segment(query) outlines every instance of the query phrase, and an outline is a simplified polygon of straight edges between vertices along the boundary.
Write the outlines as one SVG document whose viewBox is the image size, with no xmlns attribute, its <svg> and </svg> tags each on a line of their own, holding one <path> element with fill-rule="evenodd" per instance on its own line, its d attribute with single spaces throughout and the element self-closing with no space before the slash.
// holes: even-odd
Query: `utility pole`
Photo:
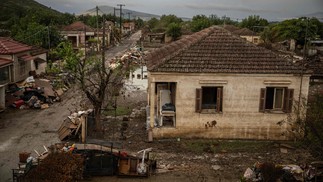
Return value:
<svg viewBox="0 0 323 182">
<path fill-rule="evenodd" d="M 128 19 L 130 22 L 130 15 L 133 13 L 129 12 L 127 13 L 128 15 Z"/>
<path fill-rule="evenodd" d="M 120 41 L 121 43 L 122 33 L 122 6 L 126 6 L 123 4 L 117 4 L 117 6 L 121 7 L 119 8 L 120 10 Z"/>
<path fill-rule="evenodd" d="M 99 50 L 99 22 L 98 18 L 99 20 L 98 13 L 99 9 L 97 5 L 96 8 L 96 17 L 97 23 L 96 21 L 97 27 L 97 53 Z M 86 38 L 86 35 L 85 36 Z"/>
<path fill-rule="evenodd" d="M 102 48 L 102 67 L 104 71 L 105 69 L 105 46 L 106 48 L 105 43 L 105 35 L 106 37 L 105 32 L 105 23 L 103 23 L 103 33 Z"/>
<path fill-rule="evenodd" d="M 301 76 L 300 84 L 300 88 L 298 102 L 297 110 L 298 114 L 298 119 L 300 119 L 300 105 L 301 101 L 302 87 L 303 77 L 304 67 L 303 69 L 304 65 L 304 59 L 306 62 L 306 46 L 307 42 L 308 26 L 308 19 L 309 18 L 305 17 L 306 21 L 306 24 L 305 37 L 303 51 L 303 59 L 301 61 L 301 69 L 300 78 Z"/>
<path fill-rule="evenodd" d="M 48 26 L 47 28 L 48 32 L 47 30 L 48 34 L 48 48 L 50 51 L 51 46 L 49 45 L 51 44 L 50 37 L 50 26 Z"/>
</svg>

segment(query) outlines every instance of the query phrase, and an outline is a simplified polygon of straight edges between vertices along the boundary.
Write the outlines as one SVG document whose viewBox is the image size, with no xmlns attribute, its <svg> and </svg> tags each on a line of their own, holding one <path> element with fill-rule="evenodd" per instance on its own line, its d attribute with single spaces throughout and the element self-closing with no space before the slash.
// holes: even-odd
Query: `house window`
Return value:
<svg viewBox="0 0 323 182">
<path fill-rule="evenodd" d="M 39 62 L 37 61 L 35 61 L 35 69 L 38 70 L 39 66 Z"/>
<path fill-rule="evenodd" d="M 196 89 L 196 112 L 205 112 L 203 111 L 212 112 L 222 112 L 222 105 L 223 91 L 222 93 L 223 88 L 221 87 L 204 87 Z"/>
<path fill-rule="evenodd" d="M 141 79 L 141 75 L 139 74 L 137 74 L 137 79 Z"/>
<path fill-rule="evenodd" d="M 3 84 L 9 82 L 9 67 L 7 66 L 8 67 L 4 67 L 0 68 L 0 84 Z"/>
<path fill-rule="evenodd" d="M 258 43 L 259 39 L 258 38 L 254 38 L 254 43 Z"/>
<path fill-rule="evenodd" d="M 282 111 L 288 113 L 292 112 L 292 105 L 294 93 L 294 89 L 289 89 L 285 87 L 267 87 L 261 89 L 259 110 L 260 112 L 271 111 Z"/>
<path fill-rule="evenodd" d="M 23 61 L 19 61 L 20 73 L 20 75 L 24 75 L 26 72 L 26 62 L 22 60 Z"/>
<path fill-rule="evenodd" d="M 144 75 L 144 79 L 147 79 L 147 75 Z"/>
</svg>

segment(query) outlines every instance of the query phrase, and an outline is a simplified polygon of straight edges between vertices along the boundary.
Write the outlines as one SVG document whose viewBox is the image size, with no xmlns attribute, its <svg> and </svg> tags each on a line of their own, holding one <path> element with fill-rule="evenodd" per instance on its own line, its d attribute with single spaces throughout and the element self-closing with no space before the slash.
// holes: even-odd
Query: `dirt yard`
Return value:
<svg viewBox="0 0 323 182">
<path fill-rule="evenodd" d="M 123 99 L 119 99 L 119 106 L 135 106 L 134 111 L 128 121 L 123 121 L 123 116 L 115 118 L 111 116 L 105 123 L 107 128 L 105 138 L 110 141 L 113 138 L 117 139 L 122 142 L 125 151 L 133 153 L 146 148 L 153 147 L 152 157 L 158 160 L 158 170 L 157 174 L 147 179 L 138 179 L 138 181 L 217 181 L 239 181 L 248 167 L 252 167 L 257 162 L 272 162 L 276 164 L 289 164 L 304 165 L 316 160 L 303 148 L 296 143 L 292 142 L 264 141 L 221 140 L 186 139 L 180 138 L 172 138 L 156 139 L 151 143 L 147 142 L 148 136 L 145 126 L 146 117 L 144 108 L 145 104 L 143 96 L 141 92 L 136 92 L 129 98 Z M 104 181 L 108 179 L 115 181 L 137 181 L 133 179 L 121 179 L 114 177 L 103 177 L 99 178 L 94 178 L 94 181 Z M 120 130 L 123 125 L 127 126 L 122 137 Z"/>
<path fill-rule="evenodd" d="M 151 143 L 147 142 L 146 119 L 145 120 L 146 93 L 142 91 L 134 91 L 126 97 L 118 99 L 118 106 L 127 108 L 134 111 L 131 116 L 119 116 L 117 122 L 113 116 L 105 120 L 104 124 L 106 128 L 105 140 L 111 140 L 113 139 L 121 143 L 123 147 L 122 150 L 131 153 L 135 153 L 140 150 L 151 147 L 153 148 L 152 157 L 158 160 L 158 173 L 146 179 L 134 179 L 111 177 L 97 177 L 85 180 L 96 181 L 192 181 L 239 181 L 248 167 L 252 167 L 257 162 L 265 162 L 271 161 L 277 164 L 295 164 L 299 165 L 308 164 L 315 160 L 306 150 L 297 146 L 296 144 L 288 142 L 240 141 L 235 140 L 231 141 L 192 139 L 174 138 L 156 139 Z M 55 143 L 60 142 L 56 131 L 62 122 L 71 112 L 80 109 L 80 101 L 83 100 L 81 95 L 75 88 L 69 90 L 63 95 L 62 102 L 51 105 L 48 109 L 42 110 L 18 110 L 10 109 L 5 112 L 0 114 L 0 181 L 11 181 L 11 169 L 17 167 L 18 159 L 18 154 L 23 151 L 30 152 L 35 156 L 34 149 L 43 152 L 43 145 L 48 146 Z M 291 145 L 289 150 L 281 152 L 281 143 Z M 120 127 L 125 125 L 124 137 L 121 137 Z M 128 118 L 128 121 L 123 121 L 124 117 Z"/>
</svg>

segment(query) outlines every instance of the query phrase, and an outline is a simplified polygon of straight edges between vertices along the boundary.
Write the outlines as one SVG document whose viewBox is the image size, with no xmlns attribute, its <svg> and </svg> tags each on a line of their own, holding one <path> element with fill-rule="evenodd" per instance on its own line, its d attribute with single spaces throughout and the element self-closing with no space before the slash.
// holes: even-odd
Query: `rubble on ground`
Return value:
<svg viewBox="0 0 323 182">
<path fill-rule="evenodd" d="M 323 180 L 323 160 L 318 162 L 312 162 L 311 165 L 305 165 L 301 166 L 293 164 L 284 165 L 282 164 L 275 164 L 271 162 L 256 162 L 252 168 L 247 168 L 243 176 L 243 179 L 248 182 L 252 182 L 273 181 L 291 181 L 295 182 L 312 181 L 319 181 Z"/>
<path fill-rule="evenodd" d="M 36 109 L 45 109 L 55 102 L 61 101 L 61 98 L 60 98 L 64 91 L 61 89 L 55 90 L 52 85 L 51 81 L 47 79 L 43 79 L 35 78 L 32 76 L 21 82 L 9 85 L 9 89 L 7 90 L 6 97 L 6 107 L 10 106 L 19 109 L 35 108 Z"/>
</svg>

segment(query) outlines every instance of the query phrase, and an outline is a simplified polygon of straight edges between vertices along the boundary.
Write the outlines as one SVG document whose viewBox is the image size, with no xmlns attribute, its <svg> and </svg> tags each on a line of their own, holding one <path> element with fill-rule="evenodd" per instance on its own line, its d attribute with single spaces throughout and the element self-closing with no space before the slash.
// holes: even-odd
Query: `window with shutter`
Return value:
<svg viewBox="0 0 323 182">
<path fill-rule="evenodd" d="M 259 109 L 260 112 L 271 111 L 282 111 L 288 113 L 292 111 L 293 92 L 294 90 L 293 89 L 289 89 L 285 87 L 268 87 L 264 88 L 261 88 L 260 96 Z"/>
<path fill-rule="evenodd" d="M 202 97 L 202 89 L 198 88 L 196 90 L 196 112 L 201 112 Z"/>
<path fill-rule="evenodd" d="M 217 112 L 222 112 L 222 108 L 223 92 L 223 88 L 221 87 L 203 87 L 201 88 L 197 88 L 196 91 L 196 112 L 200 112 L 207 111 L 208 113 Z"/>
<path fill-rule="evenodd" d="M 265 100 L 266 92 L 266 88 L 261 88 L 260 96 L 259 109 L 260 112 L 264 112 L 265 110 Z"/>
</svg>

